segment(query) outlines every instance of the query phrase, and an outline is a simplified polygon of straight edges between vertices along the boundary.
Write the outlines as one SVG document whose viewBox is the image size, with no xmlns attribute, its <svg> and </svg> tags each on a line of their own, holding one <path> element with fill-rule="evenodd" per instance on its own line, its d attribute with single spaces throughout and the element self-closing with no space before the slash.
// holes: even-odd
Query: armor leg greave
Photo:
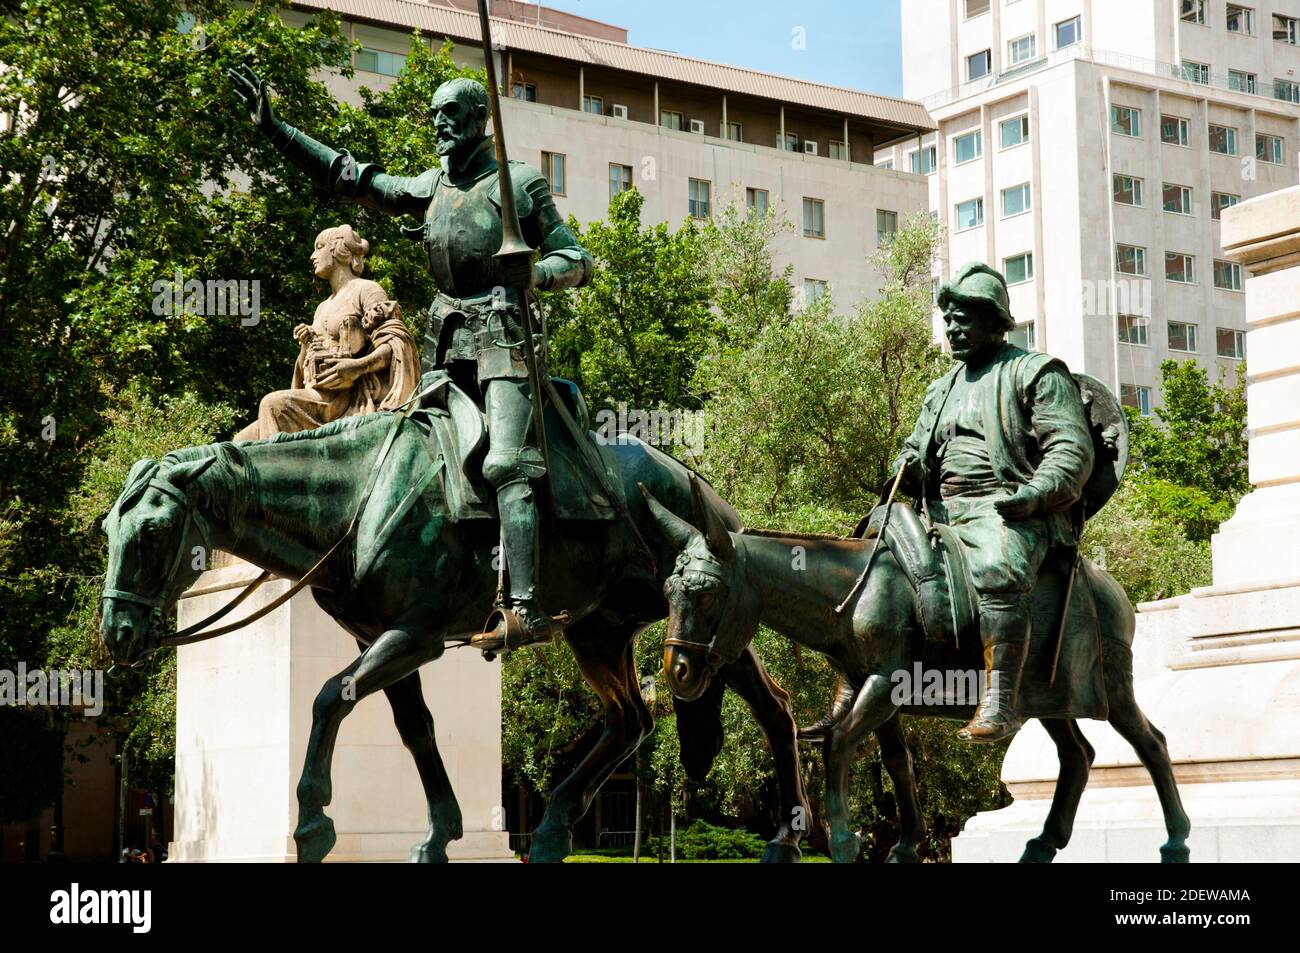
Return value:
<svg viewBox="0 0 1300 953">
<path fill-rule="evenodd" d="M 1031 621 L 1028 609 L 1019 598 L 1002 596 L 994 599 L 981 598 L 980 615 L 987 683 L 980 703 L 971 721 L 957 733 L 961 740 L 979 742 L 995 742 L 1011 737 L 1023 723 L 1017 709 L 1019 688 L 1027 655 Z"/>
</svg>

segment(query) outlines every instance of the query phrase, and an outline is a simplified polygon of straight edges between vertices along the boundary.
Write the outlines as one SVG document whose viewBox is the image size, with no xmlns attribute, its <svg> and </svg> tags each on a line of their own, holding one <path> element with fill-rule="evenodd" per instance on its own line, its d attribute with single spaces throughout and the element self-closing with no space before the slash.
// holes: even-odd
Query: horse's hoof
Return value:
<svg viewBox="0 0 1300 953">
<path fill-rule="evenodd" d="M 833 860 L 837 863 L 851 863 L 855 861 L 861 850 L 861 838 L 855 833 L 836 834 L 830 841 L 830 853 Z"/>
<path fill-rule="evenodd" d="M 528 856 L 528 863 L 560 863 L 572 852 L 572 833 L 566 829 L 561 831 L 535 832 L 532 838 Z"/>
<path fill-rule="evenodd" d="M 1190 850 L 1186 845 L 1178 846 L 1163 845 L 1160 849 L 1161 859 L 1161 863 L 1190 863 Z"/>
<path fill-rule="evenodd" d="M 1019 863 L 1052 863 L 1058 850 L 1036 838 L 1029 841 L 1020 859 Z"/>
<path fill-rule="evenodd" d="M 783 841 L 773 841 L 768 843 L 760 862 L 765 863 L 801 863 L 802 854 L 798 845 Z"/>
<path fill-rule="evenodd" d="M 408 857 L 408 863 L 448 863 L 449 859 L 444 845 L 440 846 L 428 843 L 422 843 L 413 848 Z"/>
<path fill-rule="evenodd" d="M 918 853 L 914 847 L 906 846 L 901 844 L 897 844 L 892 847 L 887 856 L 885 863 L 919 863 L 920 859 Z"/>
<path fill-rule="evenodd" d="M 294 833 L 294 837 L 297 847 L 297 863 L 320 863 L 329 853 L 337 841 L 333 820 L 323 814 L 318 817 L 304 823 L 300 823 Z"/>
</svg>

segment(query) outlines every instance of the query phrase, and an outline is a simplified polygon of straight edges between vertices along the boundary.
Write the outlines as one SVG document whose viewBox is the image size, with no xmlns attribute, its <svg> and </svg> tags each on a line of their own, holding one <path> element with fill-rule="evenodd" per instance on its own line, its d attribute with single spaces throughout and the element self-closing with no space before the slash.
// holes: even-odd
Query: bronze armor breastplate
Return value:
<svg viewBox="0 0 1300 953">
<path fill-rule="evenodd" d="M 440 178 L 437 188 L 429 203 L 424 224 L 424 242 L 432 273 L 440 290 L 453 297 L 468 297 L 486 292 L 506 283 L 494 257 L 501 246 L 502 230 L 500 211 L 488 195 L 496 179 L 495 171 L 466 186 L 457 187 Z"/>
</svg>

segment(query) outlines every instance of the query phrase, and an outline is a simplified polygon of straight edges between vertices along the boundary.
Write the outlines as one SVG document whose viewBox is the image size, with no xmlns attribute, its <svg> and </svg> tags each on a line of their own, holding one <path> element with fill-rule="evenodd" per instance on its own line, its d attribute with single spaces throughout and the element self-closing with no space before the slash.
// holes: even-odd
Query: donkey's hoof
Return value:
<svg viewBox="0 0 1300 953">
<path fill-rule="evenodd" d="M 1019 861 L 1021 863 L 1052 863 L 1058 850 L 1037 838 L 1036 838 L 1029 841 Z"/>
<path fill-rule="evenodd" d="M 1176 846 L 1163 845 L 1160 849 L 1161 859 L 1161 863 L 1190 863 L 1190 850 L 1186 845 Z"/>
<path fill-rule="evenodd" d="M 441 863 L 448 863 L 449 861 L 445 846 L 427 843 L 422 843 L 411 849 L 408 858 L 408 863 L 422 863 L 426 864 Z"/>
<path fill-rule="evenodd" d="M 322 814 L 318 817 L 300 824 L 293 834 L 297 847 L 297 863 L 321 863 L 335 845 L 337 839 L 333 821 L 327 816 Z"/>
<path fill-rule="evenodd" d="M 906 846 L 902 844 L 896 844 L 891 849 L 886 858 L 885 863 L 919 863 L 920 859 L 918 853 L 914 847 Z"/>
<path fill-rule="evenodd" d="M 862 841 L 858 834 L 850 832 L 836 835 L 830 841 L 830 853 L 833 860 L 837 863 L 851 863 L 856 860 L 861 850 Z"/>
<path fill-rule="evenodd" d="M 783 841 L 772 841 L 767 844 L 760 863 L 801 863 L 802 854 L 798 845 Z"/>
<path fill-rule="evenodd" d="M 535 832 L 532 838 L 530 848 L 527 856 L 529 863 L 560 863 L 572 852 L 572 833 L 566 829 L 557 831 Z"/>
</svg>

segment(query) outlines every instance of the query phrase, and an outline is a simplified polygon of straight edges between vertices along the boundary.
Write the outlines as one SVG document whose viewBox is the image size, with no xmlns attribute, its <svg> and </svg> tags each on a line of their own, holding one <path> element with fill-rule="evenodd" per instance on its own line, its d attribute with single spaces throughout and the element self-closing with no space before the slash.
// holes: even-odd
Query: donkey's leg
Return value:
<svg viewBox="0 0 1300 953">
<path fill-rule="evenodd" d="M 1132 746 L 1151 777 L 1158 793 L 1169 838 L 1160 849 L 1162 863 L 1188 863 L 1190 849 L 1185 845 L 1190 829 L 1190 820 L 1183 809 L 1164 735 L 1148 721 L 1137 705 L 1133 692 L 1130 674 L 1126 690 L 1116 692 L 1111 704 L 1109 722 Z"/>
<path fill-rule="evenodd" d="M 555 789 L 539 825 L 533 833 L 529 853 L 529 862 L 559 862 L 572 850 L 572 826 L 585 814 L 604 781 L 639 745 L 653 728 L 653 718 L 642 700 L 633 655 L 633 642 L 637 629 L 633 624 L 611 629 L 594 620 L 588 624 L 585 620 L 566 631 L 565 636 L 573 651 L 584 678 L 600 697 L 605 710 L 605 721 L 601 737 L 573 773 Z"/>
<path fill-rule="evenodd" d="M 383 689 L 393 710 L 396 726 L 404 744 L 411 753 L 416 764 L 427 801 L 429 829 L 425 840 L 412 849 L 409 859 L 413 862 L 430 863 L 447 861 L 446 845 L 463 836 L 462 815 L 437 747 L 433 718 L 423 698 L 419 672 L 415 671 Z"/>
<path fill-rule="evenodd" d="M 772 679 L 750 645 L 734 663 L 720 672 L 727 686 L 734 690 L 748 705 L 773 754 L 780 797 L 781 824 L 765 850 L 762 862 L 797 862 L 802 859 L 799 844 L 811 816 L 801 777 L 796 737 L 798 729 L 791 710 L 788 693 Z"/>
<path fill-rule="evenodd" d="M 1028 842 L 1020 860 L 1023 863 L 1050 863 L 1058 851 L 1066 846 L 1071 836 L 1078 806 L 1087 783 L 1091 765 L 1095 757 L 1095 752 L 1073 719 L 1042 719 L 1041 724 L 1057 746 L 1059 766 L 1058 778 L 1051 806 L 1041 834 Z"/>
<path fill-rule="evenodd" d="M 872 674 L 865 682 L 850 711 L 832 730 L 826 746 L 828 756 L 826 768 L 826 809 L 831 831 L 830 846 L 832 858 L 837 862 L 843 863 L 855 860 L 861 848 L 861 838 L 849 829 L 848 776 L 859 745 L 867 733 L 876 730 L 897 713 L 897 708 L 891 697 L 891 681 L 886 675 Z"/>
<path fill-rule="evenodd" d="M 924 838 L 925 830 L 918 801 L 911 754 L 902 735 L 900 716 L 896 713 L 875 730 L 880 746 L 881 759 L 891 779 L 898 808 L 900 839 L 890 850 L 885 863 L 914 863 L 919 861 L 917 849 Z"/>
<path fill-rule="evenodd" d="M 333 823 L 322 810 L 332 799 L 330 766 L 340 724 L 360 699 L 389 686 L 417 670 L 419 666 L 442 653 L 442 640 L 418 636 L 405 630 L 394 629 L 385 632 L 353 663 L 325 683 L 314 702 L 312 727 L 307 747 L 304 770 L 298 785 L 299 819 L 294 835 L 298 848 L 298 862 L 321 862 L 336 841 Z"/>
</svg>

